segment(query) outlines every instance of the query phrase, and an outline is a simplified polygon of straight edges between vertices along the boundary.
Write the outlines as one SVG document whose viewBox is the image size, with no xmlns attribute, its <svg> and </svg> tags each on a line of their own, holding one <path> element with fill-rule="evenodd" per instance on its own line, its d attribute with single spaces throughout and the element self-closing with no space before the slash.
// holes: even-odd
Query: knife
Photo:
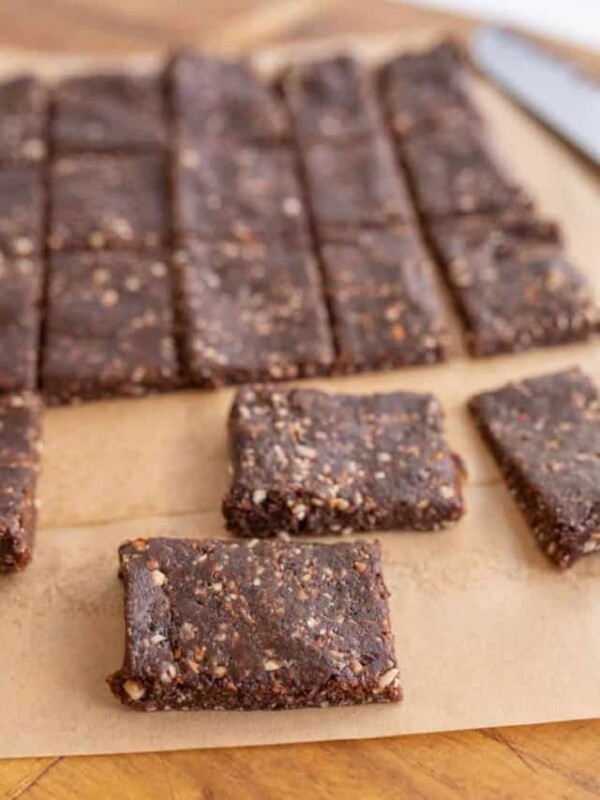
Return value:
<svg viewBox="0 0 600 800">
<path fill-rule="evenodd" d="M 478 67 L 532 113 L 598 165 L 600 165 L 600 85 L 582 73 L 573 65 L 546 52 L 527 39 L 500 28 L 490 26 L 479 29 L 474 36 L 471 45 L 473 59 Z"/>
</svg>

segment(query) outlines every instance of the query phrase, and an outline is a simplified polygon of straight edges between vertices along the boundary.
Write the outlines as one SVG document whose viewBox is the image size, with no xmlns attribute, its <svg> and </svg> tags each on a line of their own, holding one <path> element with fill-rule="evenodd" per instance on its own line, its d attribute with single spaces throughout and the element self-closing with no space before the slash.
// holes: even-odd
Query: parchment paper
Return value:
<svg viewBox="0 0 600 800">
<path fill-rule="evenodd" d="M 284 712 L 137 714 L 120 706 L 104 684 L 104 676 L 120 665 L 123 643 L 122 594 L 117 577 L 116 547 L 124 538 L 162 534 L 178 536 L 225 536 L 218 508 L 228 480 L 225 421 L 233 391 L 191 392 L 48 411 L 40 495 L 42 507 L 34 564 L 25 573 L 0 579 L 0 709 L 0 756 L 64 755 L 259 744 L 375 736 L 594 717 L 600 714 L 600 557 L 584 559 L 569 572 L 559 572 L 543 557 L 464 410 L 469 394 L 514 379 L 580 363 L 600 385 L 600 349 L 597 342 L 482 361 L 465 358 L 457 336 L 455 359 L 446 365 L 313 383 L 329 390 L 362 391 L 412 390 L 436 392 L 446 409 L 449 440 L 468 462 L 467 514 L 457 526 L 436 534 L 381 533 L 396 639 L 406 696 L 402 705 Z M 489 87 L 480 86 L 479 95 L 514 172 L 537 196 L 541 208 L 564 223 L 573 259 L 589 274 L 600 297 L 600 195 L 598 182 L 568 150 Z M 397 49 L 407 37 L 358 46 L 370 56 Z M 262 56 L 263 64 L 271 67 L 291 50 Z M 14 57 L 4 58 L 7 70 L 15 65 Z"/>
</svg>

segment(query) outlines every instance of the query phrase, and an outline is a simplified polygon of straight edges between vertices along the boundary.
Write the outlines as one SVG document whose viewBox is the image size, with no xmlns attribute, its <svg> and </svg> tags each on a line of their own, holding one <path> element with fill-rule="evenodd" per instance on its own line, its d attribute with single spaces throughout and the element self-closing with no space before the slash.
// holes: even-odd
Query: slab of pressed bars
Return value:
<svg viewBox="0 0 600 800">
<path fill-rule="evenodd" d="M 577 368 L 557 373 L 529 379 L 477 395 L 470 401 L 470 407 L 481 432 L 494 454 L 517 501 L 521 507 L 542 549 L 552 561 L 562 567 L 569 567 L 580 557 L 600 550 L 600 401 L 597 389 L 586 375 Z"/>
<path fill-rule="evenodd" d="M 431 223 L 429 232 L 466 326 L 468 345 L 473 355 L 482 356 L 525 350 L 537 346 L 557 345 L 587 338 L 594 329 L 596 314 L 590 286 L 584 277 L 566 258 L 557 225 L 521 213 L 490 216 L 482 215 L 467 215 L 461 218 Z"/>
<path fill-rule="evenodd" d="M 447 337 L 444 311 L 433 274 L 433 267 L 416 229 L 399 228 L 362 230 L 346 241 L 322 245 L 321 256 L 337 350 L 336 366 L 341 372 L 360 370 L 393 368 L 413 364 L 433 363 L 445 359 Z"/>
<path fill-rule="evenodd" d="M 174 324 L 172 304 L 172 286 L 167 264 L 162 254 L 137 254 L 126 252 L 54 254 L 50 266 L 42 372 L 43 391 L 46 398 L 52 404 L 123 395 L 142 395 L 152 390 L 172 388 L 177 385 L 178 369 L 174 344 Z"/>
<path fill-rule="evenodd" d="M 36 515 L 35 493 L 39 467 L 42 405 L 38 396 L 32 393 L 14 393 L 0 397 L 0 572 L 9 572 L 22 569 L 31 561 Z"/>
<path fill-rule="evenodd" d="M 363 395 L 329 394 L 314 390 L 289 390 L 260 386 L 241 389 L 232 406 L 229 422 L 233 472 L 231 486 L 222 504 L 228 529 L 239 535 L 265 537 L 280 534 L 326 534 L 370 530 L 405 529 L 434 530 L 460 517 L 463 511 L 460 462 L 446 444 L 442 409 L 433 395 L 406 393 Z"/>
<path fill-rule="evenodd" d="M 234 542 L 161 538 L 128 542 L 120 548 L 120 570 L 125 592 L 126 649 L 122 668 L 108 679 L 112 690 L 129 707 L 142 711 L 211 709 L 218 710 L 284 709 L 397 701 L 402 697 L 378 542 L 299 545 L 291 542 Z"/>
<path fill-rule="evenodd" d="M 322 286 L 317 264 L 308 251 L 289 243 L 273 241 L 267 244 L 242 245 L 233 243 L 211 244 L 196 242 L 177 255 L 182 346 L 187 377 L 197 385 L 217 386 L 227 384 L 317 375 L 326 373 L 331 367 L 334 356 Z"/>
</svg>

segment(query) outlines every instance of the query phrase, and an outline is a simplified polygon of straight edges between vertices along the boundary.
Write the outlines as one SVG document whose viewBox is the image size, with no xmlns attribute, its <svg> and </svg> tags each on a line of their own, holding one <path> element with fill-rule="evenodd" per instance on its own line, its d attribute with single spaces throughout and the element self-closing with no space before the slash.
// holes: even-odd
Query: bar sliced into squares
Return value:
<svg viewBox="0 0 600 800">
<path fill-rule="evenodd" d="M 302 143 L 323 139 L 330 139 L 338 141 L 367 136 L 382 130 L 382 122 L 367 69 L 351 56 L 341 55 L 321 61 L 293 65 L 285 72 L 282 83 L 284 94 L 291 117 L 295 137 Z"/>
<path fill-rule="evenodd" d="M 288 132 L 287 118 L 283 104 L 272 87 L 262 81 L 256 76 L 247 62 L 220 60 L 189 51 L 176 56 L 171 64 L 170 79 L 176 123 L 181 140 L 198 142 L 205 139 L 268 143 L 282 139 Z"/>
<path fill-rule="evenodd" d="M 402 695 L 378 542 L 297 545 L 289 542 L 240 542 L 159 538 L 125 543 L 120 549 L 120 574 L 124 584 L 126 637 L 123 667 L 107 679 L 111 689 L 127 706 L 142 711 L 173 710 L 220 710 L 287 709 L 399 701 Z"/>
<path fill-rule="evenodd" d="M 341 144 L 334 141 L 314 144 L 302 149 L 300 154 L 303 164 L 309 201 L 315 226 L 322 239 L 343 237 L 348 231 L 352 232 L 361 227 L 386 226 L 391 224 L 411 222 L 414 218 L 414 212 L 407 188 L 399 170 L 394 153 L 388 141 L 382 136 L 375 136 L 367 139 Z"/>
<path fill-rule="evenodd" d="M 532 203 L 521 188 L 509 178 L 496 156 L 489 140 L 472 126 L 460 129 L 437 130 L 399 141 L 401 154 L 413 186 L 418 207 L 423 216 L 428 219 L 469 213 L 500 212 L 506 210 L 530 208 Z"/>
<path fill-rule="evenodd" d="M 208 241 L 238 240 L 245 243 L 266 241 L 283 236 L 307 236 L 307 223 L 293 155 L 286 147 L 265 148 L 250 146 L 242 146 L 232 149 L 221 142 L 204 143 L 199 146 L 186 147 L 179 152 L 176 166 L 174 200 L 174 224 L 177 241 L 184 243 L 188 238 L 198 238 Z"/>
<path fill-rule="evenodd" d="M 266 245 L 213 244 L 196 242 L 178 254 L 177 265 L 184 371 L 194 384 L 202 386 L 219 386 L 227 384 L 312 376 L 327 373 L 334 359 L 333 346 L 318 266 L 307 251 L 275 241 Z"/>
<path fill-rule="evenodd" d="M 557 225 L 526 215 L 505 214 L 501 216 L 468 215 L 461 218 L 431 222 L 430 236 L 444 269 L 458 308 L 466 326 L 468 347 L 474 356 L 486 356 L 529 349 L 538 346 L 550 346 L 585 339 L 594 331 L 596 313 L 591 288 L 585 278 L 565 257 Z"/>
<path fill-rule="evenodd" d="M 42 264 L 37 258 L 1 258 L 0 263 L 0 393 L 36 389 L 39 346 L 40 308 L 43 280 Z"/>
<path fill-rule="evenodd" d="M 482 118 L 470 98 L 469 76 L 461 60 L 438 56 L 433 49 L 421 54 L 408 54 L 400 56 L 385 65 L 379 74 L 382 100 L 387 117 L 394 132 L 401 137 L 419 135 L 426 131 L 461 129 L 469 126 L 479 130 L 483 125 Z"/>
<path fill-rule="evenodd" d="M 600 550 L 600 400 L 597 389 L 589 378 L 578 368 L 506 385 L 498 390 L 481 393 L 470 400 L 470 409 L 481 432 L 499 464 L 507 482 L 542 549 L 553 562 L 562 567 L 568 567 L 581 557 Z"/>
<path fill-rule="evenodd" d="M 8 394 L 0 397 L 0 572 L 10 572 L 23 569 L 31 559 L 35 528 L 36 512 L 35 492 L 39 468 L 39 459 L 41 447 L 41 431 L 42 405 L 39 397 L 31 392 L 19 394 Z"/>
<path fill-rule="evenodd" d="M 58 153 L 104 151 L 140 150 L 165 146 L 167 142 L 166 97 L 162 77 L 157 75 L 141 75 L 133 73 L 110 73 L 79 76 L 64 80 L 55 88 L 51 132 L 53 147 Z"/>
<path fill-rule="evenodd" d="M 324 534 L 387 529 L 435 530 L 460 517 L 464 511 L 461 486 L 461 463 L 446 444 L 442 408 L 432 395 L 397 392 L 389 394 L 361 395 L 328 394 L 315 390 L 283 390 L 259 386 L 240 389 L 232 408 L 229 421 L 233 468 L 232 484 L 222 506 L 228 529 L 239 535 L 265 537 L 280 534 Z"/>
<path fill-rule="evenodd" d="M 425 364 L 444 360 L 446 348 L 446 317 L 433 275 L 433 267 L 419 235 L 411 229 L 400 228 L 383 230 L 362 230 L 350 241 L 326 244 L 320 250 L 338 352 L 336 366 L 342 372 L 391 368 L 413 364 Z"/>
<path fill-rule="evenodd" d="M 168 235 L 167 184 L 164 158 L 158 154 L 126 155 L 91 154 L 59 157 L 52 165 L 50 179 L 51 205 L 49 245 L 52 250 L 117 249 L 155 249 L 166 241 Z"/>
<path fill-rule="evenodd" d="M 38 165 L 22 164 L 10 164 L 0 166 L 0 254 L 10 257 L 19 256 L 28 256 L 42 251 L 44 244 L 44 224 L 45 194 L 41 170 Z"/>
<path fill-rule="evenodd" d="M 170 389 L 176 385 L 178 369 L 175 351 L 171 277 L 162 254 L 106 253 L 54 254 L 50 267 L 42 374 L 43 392 L 50 404 L 123 395 L 142 395 L 152 390 Z"/>
<path fill-rule="evenodd" d="M 0 83 L 0 160 L 5 162 L 10 161 L 26 161 L 39 162 L 47 156 L 47 139 L 48 91 L 42 83 L 30 75 L 22 75 Z"/>
</svg>

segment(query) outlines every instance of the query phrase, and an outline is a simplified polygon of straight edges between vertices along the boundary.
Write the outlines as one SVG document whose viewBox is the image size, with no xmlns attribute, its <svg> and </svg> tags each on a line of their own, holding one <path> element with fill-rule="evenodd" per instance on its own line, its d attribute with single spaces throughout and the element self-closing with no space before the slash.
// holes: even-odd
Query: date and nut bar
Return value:
<svg viewBox="0 0 600 800">
<path fill-rule="evenodd" d="M 34 393 L 25 392 L 3 395 L 0 399 L 0 572 L 12 572 L 25 568 L 31 560 L 37 510 L 35 496 L 40 461 L 42 406 L 40 398 Z"/>
<path fill-rule="evenodd" d="M 264 537 L 282 534 L 341 534 L 356 531 L 400 529 L 435 530 L 459 518 L 464 512 L 461 482 L 461 463 L 446 443 L 442 409 L 433 395 L 408 393 L 361 395 L 328 394 L 317 390 L 279 390 L 265 385 L 241 389 L 235 398 L 229 421 L 233 472 L 231 486 L 221 505 L 228 529 L 238 535 Z"/>
<path fill-rule="evenodd" d="M 560 567 L 569 567 L 581 557 L 600 550 L 600 401 L 597 389 L 589 378 L 577 367 L 568 370 L 509 384 L 500 389 L 479 394 L 470 400 L 470 409 L 481 432 L 499 464 L 508 484 L 546 555 Z"/>
<path fill-rule="evenodd" d="M 214 709 L 221 710 L 284 709 L 389 702 L 402 698 L 378 542 L 323 544 L 300 544 L 287 542 L 157 539 L 126 542 L 120 549 L 120 574 L 124 584 L 126 637 L 123 667 L 107 679 L 111 689 L 129 707 L 142 711 Z"/>
</svg>

